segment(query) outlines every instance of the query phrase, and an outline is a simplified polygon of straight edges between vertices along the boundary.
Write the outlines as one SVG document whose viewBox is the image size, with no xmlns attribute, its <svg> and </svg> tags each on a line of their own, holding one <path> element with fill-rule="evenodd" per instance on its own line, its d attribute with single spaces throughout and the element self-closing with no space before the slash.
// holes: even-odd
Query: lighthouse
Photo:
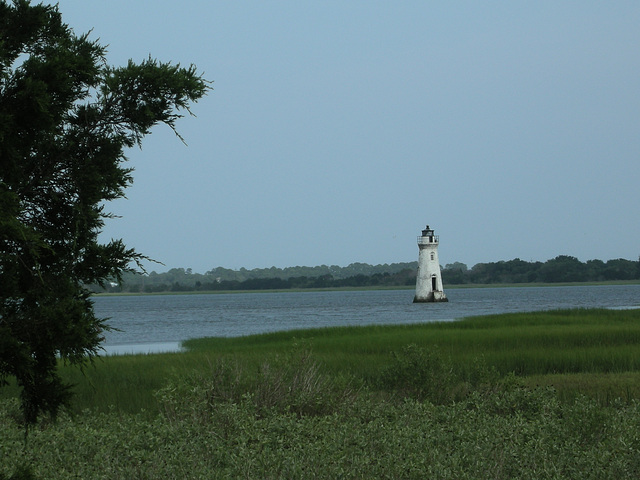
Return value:
<svg viewBox="0 0 640 480">
<path fill-rule="evenodd" d="M 443 290 L 442 280 L 438 255 L 438 248 L 439 240 L 438 236 L 434 235 L 434 230 L 427 225 L 426 229 L 422 230 L 422 235 L 417 238 L 419 250 L 418 269 L 416 283 L 416 293 L 414 299 L 414 303 L 425 302 L 447 302 L 448 300 Z"/>
</svg>

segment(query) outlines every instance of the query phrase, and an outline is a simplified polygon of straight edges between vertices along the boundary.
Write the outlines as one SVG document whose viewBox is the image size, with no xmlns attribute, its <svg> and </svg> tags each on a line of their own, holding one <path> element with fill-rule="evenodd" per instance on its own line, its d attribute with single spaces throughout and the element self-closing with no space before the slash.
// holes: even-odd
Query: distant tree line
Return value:
<svg viewBox="0 0 640 480">
<path fill-rule="evenodd" d="M 312 267 L 300 266 L 284 268 L 246 269 L 235 270 L 217 267 L 203 274 L 195 273 L 190 269 L 175 268 L 163 273 L 152 272 L 145 275 L 131 273 L 123 276 L 122 282 L 108 284 L 104 290 L 96 287 L 95 291 L 147 293 L 197 291 L 262 290 L 319 288 L 360 287 L 375 286 L 399 286 L 415 284 L 417 262 L 372 265 L 361 263 L 353 263 L 345 267 L 323 265 Z"/>
<path fill-rule="evenodd" d="M 234 270 L 221 267 L 215 267 L 204 275 L 212 276 L 223 280 L 232 280 L 243 281 L 249 279 L 269 279 L 276 278 L 287 279 L 293 277 L 320 277 L 329 275 L 335 279 L 344 279 L 360 275 L 371 276 L 377 274 L 392 273 L 397 273 L 403 270 L 408 269 L 417 270 L 417 262 L 411 262 L 373 265 L 355 262 L 345 267 L 334 265 L 329 266 L 323 265 L 311 267 L 305 266 L 299 266 L 283 268 L 272 267 L 268 268 L 258 268 L 250 270 L 243 268 L 239 270 Z"/>
<path fill-rule="evenodd" d="M 134 274 L 125 274 L 121 283 L 112 283 L 102 288 L 94 287 L 95 292 L 159 293 L 164 292 L 269 290 L 354 287 L 393 287 L 414 285 L 417 272 L 417 262 L 375 265 L 353 263 L 346 267 L 330 266 L 276 268 L 235 270 L 217 267 L 203 274 L 195 273 L 190 269 L 174 268 L 164 273 Z M 606 261 L 594 260 L 583 262 L 574 257 L 562 255 L 545 262 L 528 262 L 517 258 L 512 260 L 477 264 L 470 269 L 463 263 L 457 262 L 445 265 L 442 269 L 443 283 L 449 285 L 587 282 L 626 280 L 640 280 L 640 261 L 618 259 Z"/>
<path fill-rule="evenodd" d="M 448 265 L 442 270 L 443 282 L 450 285 L 471 284 L 537 283 L 591 282 L 621 280 L 633 280 L 640 279 L 640 261 L 617 259 L 604 262 L 600 260 L 590 260 L 586 262 L 582 262 L 575 257 L 563 255 L 544 262 L 528 262 L 517 258 L 512 260 L 477 264 L 469 270 L 466 265 L 458 262 Z"/>
</svg>

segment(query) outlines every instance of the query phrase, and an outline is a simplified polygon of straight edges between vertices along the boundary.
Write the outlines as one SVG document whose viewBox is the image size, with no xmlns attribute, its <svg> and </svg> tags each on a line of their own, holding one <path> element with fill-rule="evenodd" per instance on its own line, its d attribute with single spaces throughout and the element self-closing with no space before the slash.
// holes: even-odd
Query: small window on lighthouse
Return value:
<svg viewBox="0 0 640 480">
<path fill-rule="evenodd" d="M 430 254 L 430 257 L 432 261 L 435 259 L 435 256 L 433 252 Z"/>
</svg>

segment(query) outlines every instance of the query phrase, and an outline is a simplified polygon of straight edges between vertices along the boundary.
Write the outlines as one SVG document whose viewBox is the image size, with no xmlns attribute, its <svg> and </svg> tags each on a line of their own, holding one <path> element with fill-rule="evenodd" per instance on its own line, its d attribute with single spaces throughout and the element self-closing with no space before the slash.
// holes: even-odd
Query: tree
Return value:
<svg viewBox="0 0 640 480">
<path fill-rule="evenodd" d="M 637 266 L 636 262 L 620 258 L 618 259 L 613 259 L 606 262 L 606 267 L 603 272 L 603 274 L 606 279 L 617 280 L 629 280 L 638 278 L 637 275 Z"/>
<path fill-rule="evenodd" d="M 131 168 L 126 167 L 125 149 L 138 146 L 154 125 L 164 123 L 175 131 L 175 121 L 211 88 L 194 67 L 184 68 L 150 58 L 138 64 L 131 61 L 125 67 L 112 67 L 106 64 L 105 49 L 86 35 L 78 36 L 63 22 L 57 6 L 31 5 L 29 0 L 0 1 L 0 386 L 13 376 L 21 390 L 21 406 L 26 424 L 34 423 L 42 412 L 54 415 L 69 398 L 71 388 L 62 381 L 57 371 L 58 358 L 82 368 L 95 359 L 107 324 L 95 315 L 87 286 L 117 279 L 146 257 L 125 246 L 121 239 L 99 244 L 98 235 L 109 215 L 103 203 L 124 196 L 124 189 L 132 183 Z"/>
<path fill-rule="evenodd" d="M 442 277 L 445 284 L 457 285 L 465 283 L 465 277 L 468 271 L 468 268 L 466 264 L 459 262 L 455 262 L 451 264 L 446 264 L 442 271 Z"/>
<path fill-rule="evenodd" d="M 575 257 L 566 255 L 560 255 L 548 261 L 540 267 L 539 273 L 543 282 L 577 282 L 583 280 L 586 270 L 586 266 Z"/>
</svg>

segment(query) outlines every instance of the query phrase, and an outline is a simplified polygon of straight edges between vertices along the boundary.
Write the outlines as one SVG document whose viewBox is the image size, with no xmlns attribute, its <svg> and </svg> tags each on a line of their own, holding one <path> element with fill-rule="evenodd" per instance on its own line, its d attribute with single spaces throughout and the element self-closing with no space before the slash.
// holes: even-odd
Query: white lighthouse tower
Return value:
<svg viewBox="0 0 640 480">
<path fill-rule="evenodd" d="M 448 300 L 443 290 L 442 280 L 438 255 L 438 248 L 439 240 L 438 236 L 434 235 L 434 230 L 427 225 L 426 229 L 422 230 L 422 235 L 418 237 L 417 241 L 419 249 L 419 255 L 417 276 L 416 283 L 416 293 L 414 299 L 414 303 L 423 302 L 447 302 Z"/>
</svg>

